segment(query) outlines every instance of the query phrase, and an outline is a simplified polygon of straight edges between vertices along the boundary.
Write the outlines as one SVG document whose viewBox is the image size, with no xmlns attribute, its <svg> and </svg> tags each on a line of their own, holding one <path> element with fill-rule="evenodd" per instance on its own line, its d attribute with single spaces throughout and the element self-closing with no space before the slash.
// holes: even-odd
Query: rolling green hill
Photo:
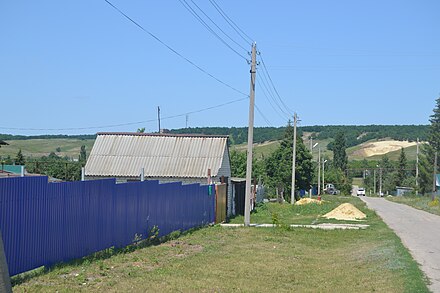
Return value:
<svg viewBox="0 0 440 293">
<path fill-rule="evenodd" d="M 87 154 L 89 154 L 95 141 L 94 139 L 88 139 L 84 140 L 80 139 L 54 138 L 56 139 L 37 139 L 15 140 L 5 140 L 9 144 L 0 148 L 0 157 L 4 158 L 9 156 L 13 159 L 21 148 L 24 157 L 37 157 L 48 156 L 52 152 L 56 153 L 59 156 L 65 157 L 78 158 L 81 146 L 85 144 Z"/>
</svg>

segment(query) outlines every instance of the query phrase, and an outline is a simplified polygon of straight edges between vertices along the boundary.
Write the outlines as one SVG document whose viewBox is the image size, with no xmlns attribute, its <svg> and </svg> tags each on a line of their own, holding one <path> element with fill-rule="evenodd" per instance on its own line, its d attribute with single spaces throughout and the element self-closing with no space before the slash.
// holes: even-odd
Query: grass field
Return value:
<svg viewBox="0 0 440 293">
<path fill-rule="evenodd" d="M 2 146 L 0 149 L 0 157 L 5 157 L 9 155 L 13 158 L 15 157 L 20 149 L 25 157 L 37 157 L 46 156 L 53 152 L 60 156 L 66 156 L 76 158 L 79 156 L 81 146 L 85 144 L 87 154 L 89 154 L 95 141 L 93 140 L 67 139 L 30 139 L 28 140 L 15 140 L 5 141 L 10 145 Z M 57 148 L 60 148 L 61 152 L 57 152 Z"/>
<path fill-rule="evenodd" d="M 261 143 L 257 144 L 254 144 L 254 151 L 255 157 L 259 159 L 260 158 L 269 156 L 269 155 L 277 149 L 280 143 L 280 141 L 270 141 L 268 142 Z M 241 145 L 237 145 L 231 146 L 231 149 L 234 149 L 239 152 L 246 152 L 247 150 L 247 144 L 239 144 Z"/>
<path fill-rule="evenodd" d="M 69 264 L 58 266 L 49 271 L 41 271 L 31 278 L 15 279 L 14 292 L 200 292 L 417 292 L 428 292 L 425 280 L 415 261 L 411 257 L 398 238 L 384 223 L 357 198 L 345 197 L 329 197 L 326 204 L 305 206 L 292 208 L 290 205 L 268 204 L 252 215 L 252 222 L 266 222 L 271 220 L 271 214 L 276 213 L 281 223 L 297 223 L 314 221 L 323 213 L 342 202 L 350 201 L 368 215 L 366 223 L 371 226 L 365 230 L 342 230 L 326 231 L 301 228 L 297 229 L 289 229 L 282 225 L 277 228 L 224 228 L 216 226 L 196 230 L 159 245 L 138 249 L 129 253 L 117 253 L 107 258 L 89 258 Z"/>
<path fill-rule="evenodd" d="M 438 197 L 437 196 L 436 200 L 432 201 L 431 196 L 408 196 L 403 196 L 387 197 L 385 198 L 389 200 L 398 203 L 406 204 L 415 208 L 429 212 L 433 214 L 440 215 L 440 206 Z"/>
</svg>

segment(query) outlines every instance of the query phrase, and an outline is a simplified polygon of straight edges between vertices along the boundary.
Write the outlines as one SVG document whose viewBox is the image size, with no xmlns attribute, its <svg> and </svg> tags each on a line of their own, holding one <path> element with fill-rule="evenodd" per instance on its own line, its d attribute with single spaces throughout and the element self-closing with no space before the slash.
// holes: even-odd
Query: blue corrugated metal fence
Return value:
<svg viewBox="0 0 440 293">
<path fill-rule="evenodd" d="M 44 265 L 46 266 L 79 258 L 110 247 L 123 247 L 133 242 L 136 233 L 144 236 L 156 225 L 159 229 L 159 235 L 166 235 L 173 231 L 184 230 L 214 222 L 215 218 L 215 195 L 208 195 L 208 187 L 197 184 L 183 185 L 179 182 L 175 183 L 160 184 L 156 181 L 149 181 L 118 184 L 112 179 L 78 182 L 48 183 L 47 177 L 21 177 L 0 179 L 0 225 L 10 274 L 14 275 Z"/>
</svg>

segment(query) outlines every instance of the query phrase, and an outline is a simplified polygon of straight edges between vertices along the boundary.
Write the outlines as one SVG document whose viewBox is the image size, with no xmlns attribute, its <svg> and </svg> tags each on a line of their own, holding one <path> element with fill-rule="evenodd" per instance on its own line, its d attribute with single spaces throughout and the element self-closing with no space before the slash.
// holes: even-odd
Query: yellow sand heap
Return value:
<svg viewBox="0 0 440 293">
<path fill-rule="evenodd" d="M 366 215 L 350 203 L 344 203 L 339 206 L 330 212 L 324 215 L 323 217 L 330 219 L 330 218 L 340 220 L 352 220 L 365 219 Z"/>
<path fill-rule="evenodd" d="M 299 205 L 303 205 L 312 203 L 321 204 L 322 202 L 318 200 L 309 198 L 303 198 L 299 200 L 294 204 Z"/>
</svg>

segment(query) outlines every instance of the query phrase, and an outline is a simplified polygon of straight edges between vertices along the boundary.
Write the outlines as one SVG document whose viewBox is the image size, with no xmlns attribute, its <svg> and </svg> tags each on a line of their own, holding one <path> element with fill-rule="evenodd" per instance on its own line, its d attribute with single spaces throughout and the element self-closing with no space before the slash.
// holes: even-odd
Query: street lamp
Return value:
<svg viewBox="0 0 440 293">
<path fill-rule="evenodd" d="M 312 157 L 312 161 L 313 159 L 313 149 L 320 143 L 316 142 L 313 146 L 311 144 L 311 148 L 310 150 Z M 309 196 L 311 199 L 312 193 L 313 187 L 312 189 L 312 186 L 309 192 Z M 319 171 L 318 173 L 318 190 L 319 190 Z M 318 166 L 319 168 L 319 164 L 320 164 L 318 160 Z M 319 195 L 319 191 L 318 191 L 318 195 Z"/>
<path fill-rule="evenodd" d="M 323 188 L 323 192 L 324 194 L 325 184 L 325 178 L 324 174 L 325 164 L 327 161 L 328 160 L 324 160 L 322 164 L 322 178 Z"/>
</svg>

